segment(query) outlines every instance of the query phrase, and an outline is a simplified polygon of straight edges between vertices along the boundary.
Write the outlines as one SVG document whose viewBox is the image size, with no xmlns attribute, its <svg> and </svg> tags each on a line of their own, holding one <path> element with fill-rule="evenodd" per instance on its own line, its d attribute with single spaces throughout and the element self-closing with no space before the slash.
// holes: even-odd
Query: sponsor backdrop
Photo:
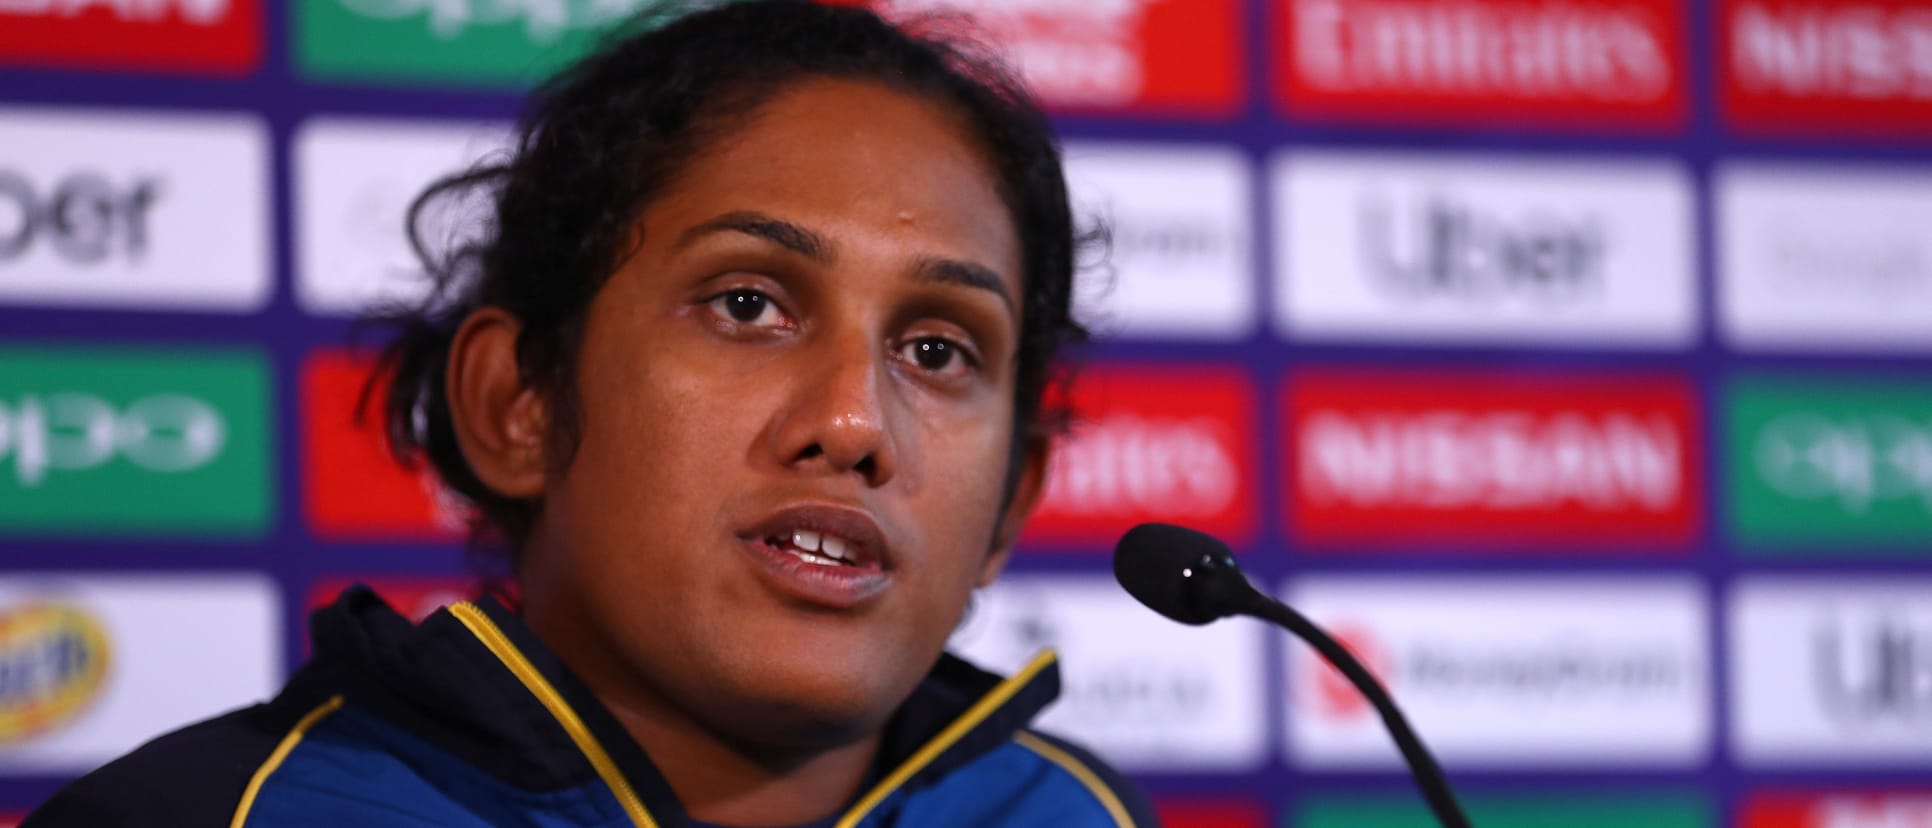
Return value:
<svg viewBox="0 0 1932 828">
<path fill-rule="evenodd" d="M 1107 334 L 1073 399 L 1082 414 L 1009 577 L 982 595 L 955 644 L 988 666 L 1007 667 L 1042 645 L 1064 650 L 1065 699 L 1045 720 L 1141 777 L 1175 826 L 1407 827 L 1428 824 L 1372 711 L 1298 646 L 1254 623 L 1183 629 L 1141 610 L 1110 584 L 1107 554 L 1121 529 L 1149 518 L 1191 524 L 1227 537 L 1262 584 L 1333 628 L 1393 687 L 1487 826 L 1873 828 L 1932 824 L 1932 343 L 1932 0 L 976 0 L 985 25 L 1057 114 L 1079 209 L 1114 225 L 1111 272 L 1080 284 L 1081 313 Z M 0 0 L 0 825 L 70 777 L 173 726 L 268 693 L 303 655 L 303 612 L 361 578 L 418 616 L 470 591 L 459 501 L 387 459 L 378 433 L 350 412 L 370 362 L 347 339 L 357 309 L 419 294 L 399 220 L 423 183 L 501 147 L 521 89 L 648 0 Z M 941 0 L 890 0 L 890 14 L 921 14 Z"/>
</svg>

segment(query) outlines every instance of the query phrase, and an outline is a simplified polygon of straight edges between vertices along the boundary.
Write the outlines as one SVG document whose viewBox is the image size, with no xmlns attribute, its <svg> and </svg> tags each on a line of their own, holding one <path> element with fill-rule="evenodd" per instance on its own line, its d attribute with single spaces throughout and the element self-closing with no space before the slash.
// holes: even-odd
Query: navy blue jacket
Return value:
<svg viewBox="0 0 1932 828">
<path fill-rule="evenodd" d="M 67 786 L 27 819 L 22 828 L 81 826 L 312 826 L 371 828 L 442 826 L 633 826 L 681 828 L 692 824 L 657 769 L 613 717 L 516 616 L 490 598 L 454 605 L 413 626 L 366 589 L 354 588 L 312 618 L 315 656 L 273 700 L 167 734 Z M 1156 825 L 1142 798 L 1113 771 L 1078 748 L 1024 727 L 1058 692 L 1057 666 L 1047 652 L 1010 679 L 1004 680 L 945 655 L 887 725 L 875 782 L 836 820 L 839 827 L 1060 826 L 1109 828 Z"/>
</svg>

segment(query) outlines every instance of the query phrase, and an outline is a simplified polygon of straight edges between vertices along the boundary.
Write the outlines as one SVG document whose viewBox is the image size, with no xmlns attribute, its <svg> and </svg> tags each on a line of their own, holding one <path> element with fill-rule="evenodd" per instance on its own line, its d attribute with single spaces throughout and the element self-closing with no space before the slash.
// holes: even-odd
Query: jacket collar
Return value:
<svg viewBox="0 0 1932 828">
<path fill-rule="evenodd" d="M 316 612 L 312 621 L 316 662 L 340 671 L 349 699 L 510 784 L 529 790 L 562 790 L 601 778 L 638 826 L 684 826 L 689 820 L 670 788 L 647 755 L 581 681 L 512 613 L 490 596 L 454 605 L 413 626 L 363 586 L 347 589 L 334 605 Z M 852 825 L 900 791 L 919 788 L 1009 740 L 1059 694 L 1056 656 L 1046 650 L 1012 678 L 1003 679 L 946 653 L 889 721 L 882 740 L 878 779 L 851 807 L 838 825 Z"/>
</svg>

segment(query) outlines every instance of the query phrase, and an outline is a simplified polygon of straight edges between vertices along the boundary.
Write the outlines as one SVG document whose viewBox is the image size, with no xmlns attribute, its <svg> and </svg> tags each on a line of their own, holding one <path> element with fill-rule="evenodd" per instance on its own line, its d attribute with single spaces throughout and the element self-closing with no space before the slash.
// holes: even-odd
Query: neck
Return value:
<svg viewBox="0 0 1932 828">
<path fill-rule="evenodd" d="M 692 818 L 703 822 L 747 828 L 795 825 L 834 815 L 858 795 L 879 748 L 880 738 L 876 733 L 854 743 L 804 754 L 776 755 L 772 752 L 735 747 L 684 718 L 662 715 L 659 710 L 603 699 L 653 760 Z"/>
<path fill-rule="evenodd" d="M 644 750 L 691 817 L 702 822 L 750 828 L 796 825 L 832 816 L 858 796 L 879 749 L 882 734 L 876 728 L 856 739 L 805 745 L 752 744 L 732 738 L 675 704 L 648 679 L 619 663 L 593 630 L 569 611 L 556 612 L 527 591 L 523 608 L 524 621 L 574 672 Z"/>
</svg>

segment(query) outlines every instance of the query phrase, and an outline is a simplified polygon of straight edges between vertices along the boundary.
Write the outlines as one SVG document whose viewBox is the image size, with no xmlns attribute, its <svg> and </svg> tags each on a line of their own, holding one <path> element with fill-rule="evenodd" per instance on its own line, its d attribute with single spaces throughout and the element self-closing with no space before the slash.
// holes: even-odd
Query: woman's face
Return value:
<svg viewBox="0 0 1932 828">
<path fill-rule="evenodd" d="M 879 726 L 935 661 L 974 587 L 992 578 L 1003 558 L 1001 494 L 1010 458 L 1022 258 L 1011 214 L 996 191 L 994 174 L 958 116 L 938 105 L 870 83 L 814 79 L 790 86 L 701 152 L 640 215 L 637 248 L 591 302 L 577 363 L 582 439 L 567 469 L 548 478 L 523 577 L 528 613 L 568 661 L 598 684 L 631 683 L 725 735 L 765 744 L 847 739 Z M 1028 506 L 1040 458 L 1029 455 L 1027 481 L 1011 512 L 1016 521 Z"/>
</svg>

